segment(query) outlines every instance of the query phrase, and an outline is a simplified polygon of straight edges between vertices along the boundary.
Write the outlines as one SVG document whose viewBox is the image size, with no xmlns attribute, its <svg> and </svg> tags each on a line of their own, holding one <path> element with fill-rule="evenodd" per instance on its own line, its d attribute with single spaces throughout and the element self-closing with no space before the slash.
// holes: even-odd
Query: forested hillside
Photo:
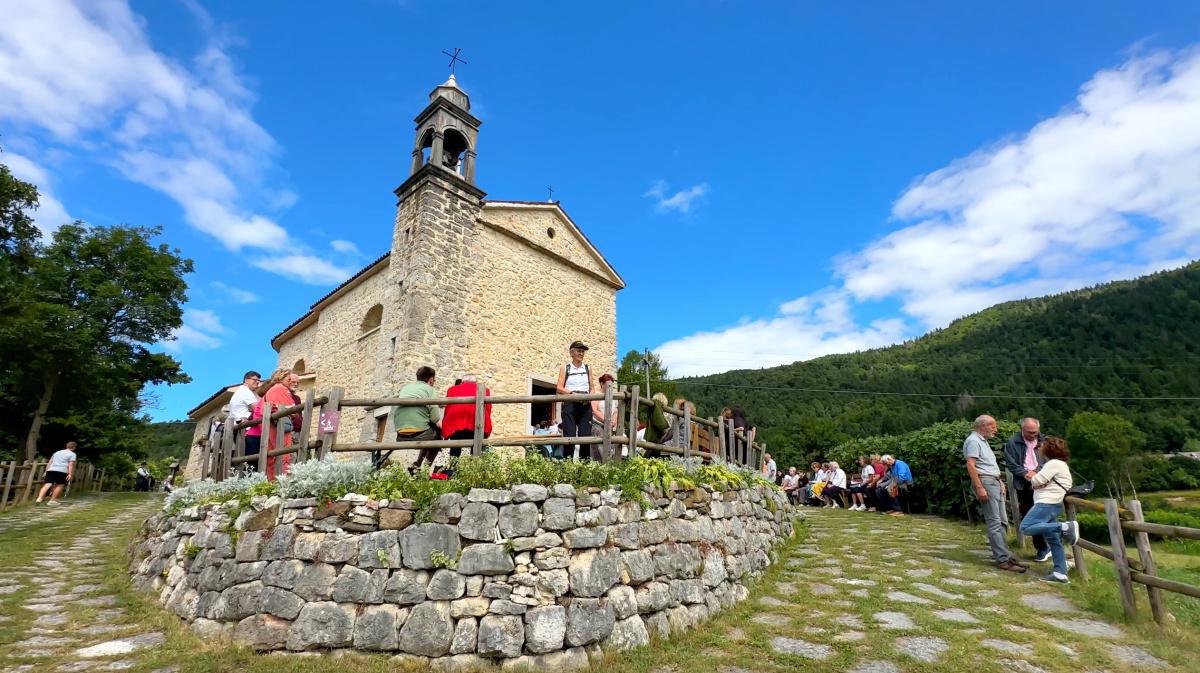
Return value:
<svg viewBox="0 0 1200 673">
<path fill-rule="evenodd" d="M 743 407 L 753 423 L 762 427 L 768 445 L 800 454 L 828 447 L 850 437 L 903 433 L 941 421 L 970 418 L 985 412 L 1010 421 L 1029 414 L 1041 418 L 1046 432 L 1064 433 L 1067 420 L 1078 411 L 1101 411 L 1125 417 L 1146 435 L 1145 450 L 1158 453 L 1200 448 L 1200 415 L 1196 401 L 1144 399 L 1155 397 L 1200 397 L 1200 262 L 1181 269 L 1048 297 L 1004 303 L 962 319 L 913 341 L 887 348 L 833 356 L 766 369 L 734 371 L 677 381 L 680 393 L 698 402 L 702 415 L 712 415 L 728 404 Z M 813 389 L 860 391 L 867 394 L 817 392 Z M 1140 398 L 1128 400 L 1072 399 L 1099 397 Z"/>
</svg>

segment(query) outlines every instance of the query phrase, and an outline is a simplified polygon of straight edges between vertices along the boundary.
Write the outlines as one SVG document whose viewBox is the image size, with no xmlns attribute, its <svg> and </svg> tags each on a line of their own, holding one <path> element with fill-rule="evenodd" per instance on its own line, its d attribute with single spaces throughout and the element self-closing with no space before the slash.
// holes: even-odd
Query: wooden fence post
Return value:
<svg viewBox="0 0 1200 673">
<path fill-rule="evenodd" d="M 1136 606 L 1131 577 L 1119 514 L 1119 508 L 1117 502 L 1110 498 L 1105 500 L 1105 509 L 1113 556 L 1113 562 L 1117 575 L 1122 605 L 1126 618 L 1131 620 L 1136 617 Z"/>
<path fill-rule="evenodd" d="M 2 495 L 0 495 L 0 513 L 7 507 L 13 479 L 16 469 L 16 461 L 9 461 L 5 470 L 5 474 Z"/>
<path fill-rule="evenodd" d="M 1139 557 L 1146 575 L 1157 576 L 1156 564 L 1151 550 L 1149 538 L 1147 533 L 1139 531 L 1134 534 Z M 1153 617 L 1156 623 L 1160 625 L 1165 624 L 1166 614 L 1160 589 L 1156 587 L 1147 585 L 1146 587 Z M 1128 502 L 1127 507 L 1133 516 L 1133 522 L 1144 522 L 1142 507 L 1140 501 L 1135 499 Z"/>
<path fill-rule="evenodd" d="M 312 388 L 309 388 L 306 394 L 302 416 L 302 422 L 299 431 L 299 450 L 296 456 L 297 462 L 310 460 L 309 444 L 310 428 L 312 420 L 314 401 L 314 392 Z"/>
<path fill-rule="evenodd" d="M 485 414 L 484 398 L 485 388 L 482 381 L 477 379 L 474 404 L 474 423 L 473 440 L 471 452 L 471 456 L 478 456 L 482 455 L 482 449 L 484 430 Z"/>
<path fill-rule="evenodd" d="M 105 470 L 100 470 L 100 477 L 97 483 L 96 488 L 96 492 L 103 492 L 103 488 L 106 475 Z"/>
<path fill-rule="evenodd" d="M 1085 581 L 1089 580 L 1086 564 L 1085 556 L 1080 545 L 1076 544 L 1072 546 L 1072 555 L 1075 563 L 1075 567 L 1079 577 Z M 1067 522 L 1076 522 L 1076 506 L 1070 502 L 1066 502 Z"/>
<path fill-rule="evenodd" d="M 1019 504 L 1014 484 L 1014 477 L 1010 471 L 1004 471 L 1007 486 L 1009 517 L 1011 526 L 1015 532 L 1016 546 L 1022 549 L 1027 549 L 1026 538 L 1020 531 L 1020 519 Z"/>
<path fill-rule="evenodd" d="M 339 414 L 341 401 L 344 395 L 344 388 L 340 387 L 334 387 L 329 390 L 326 403 L 321 407 L 321 416 L 323 417 L 327 414 Z M 324 459 L 329 453 L 336 437 L 336 433 L 329 433 L 321 430 L 319 436 L 321 443 L 319 450 L 319 458 Z"/>
<path fill-rule="evenodd" d="M 686 461 L 690 457 L 691 447 L 691 424 L 690 405 L 684 404 L 682 421 L 681 426 L 681 436 L 683 452 L 683 456 Z"/>
<path fill-rule="evenodd" d="M 637 431 L 640 402 L 639 396 L 640 388 L 635 385 L 630 387 L 630 396 L 628 426 L 628 445 L 627 458 L 634 458 L 637 454 Z M 654 412 L 651 409 L 650 414 Z"/>
<path fill-rule="evenodd" d="M 266 476 L 267 468 L 267 455 L 269 448 L 270 424 L 270 417 L 273 412 L 273 405 L 264 401 L 260 428 L 261 430 L 259 452 L 257 458 L 257 470 Z"/>
<path fill-rule="evenodd" d="M 724 434 L 724 419 L 719 414 L 716 418 L 717 427 L 714 431 L 716 435 L 716 439 L 714 443 L 718 454 L 723 462 L 729 462 L 726 450 L 726 442 Z"/>
<path fill-rule="evenodd" d="M 225 422 L 222 427 L 222 438 L 217 473 L 218 471 L 218 480 L 224 480 L 231 476 L 233 466 L 232 461 L 234 453 L 234 441 L 236 433 L 236 422 L 231 418 L 227 417 Z"/>
<path fill-rule="evenodd" d="M 601 447 L 601 462 L 607 462 L 611 460 L 612 454 L 613 387 L 613 383 L 611 382 L 604 386 L 605 392 L 605 397 L 603 401 L 603 408 L 604 420 L 601 431 L 602 444 Z"/>
<path fill-rule="evenodd" d="M 285 433 L 285 422 L 288 417 L 284 416 L 276 421 L 275 444 L 275 449 L 278 450 L 286 448 L 287 433 Z M 290 459 L 287 454 L 274 456 L 273 467 L 271 470 L 273 479 L 277 479 L 284 474 L 285 462 Z M 279 410 L 286 408 L 284 405 L 279 405 Z"/>
</svg>

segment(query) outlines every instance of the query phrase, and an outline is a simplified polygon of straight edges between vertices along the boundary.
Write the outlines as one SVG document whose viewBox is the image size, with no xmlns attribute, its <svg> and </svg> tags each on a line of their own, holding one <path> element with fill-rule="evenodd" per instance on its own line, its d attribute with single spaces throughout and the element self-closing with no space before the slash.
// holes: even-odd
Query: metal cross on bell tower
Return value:
<svg viewBox="0 0 1200 673">
<path fill-rule="evenodd" d="M 451 75 L 455 74 L 456 63 L 460 62 L 467 65 L 465 60 L 459 57 L 462 51 L 460 48 L 455 47 L 452 53 L 445 50 L 442 51 L 443 54 L 450 57 L 450 60 L 448 66 L 451 71 Z"/>
</svg>

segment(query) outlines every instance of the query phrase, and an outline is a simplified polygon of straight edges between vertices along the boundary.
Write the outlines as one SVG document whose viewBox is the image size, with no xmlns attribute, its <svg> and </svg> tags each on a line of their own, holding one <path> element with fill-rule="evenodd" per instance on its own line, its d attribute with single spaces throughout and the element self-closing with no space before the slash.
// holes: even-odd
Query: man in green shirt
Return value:
<svg viewBox="0 0 1200 673">
<path fill-rule="evenodd" d="M 439 424 L 442 417 L 442 408 L 436 405 L 394 406 L 392 413 L 392 421 L 397 433 L 397 441 L 435 440 L 440 438 Z M 405 385 L 398 394 L 398 398 L 435 398 L 440 396 L 434 386 L 436 382 L 436 372 L 432 367 L 422 366 L 416 372 L 417 381 Z M 439 450 L 438 448 L 419 449 L 418 457 L 409 471 L 416 472 L 425 461 L 432 465 Z"/>
</svg>

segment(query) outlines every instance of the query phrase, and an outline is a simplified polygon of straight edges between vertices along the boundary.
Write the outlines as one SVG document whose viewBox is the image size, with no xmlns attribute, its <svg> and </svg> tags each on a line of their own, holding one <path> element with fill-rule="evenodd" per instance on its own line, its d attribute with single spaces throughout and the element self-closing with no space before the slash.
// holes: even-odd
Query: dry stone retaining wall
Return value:
<svg viewBox="0 0 1200 673">
<path fill-rule="evenodd" d="M 427 658 L 440 671 L 500 665 L 503 670 L 561 670 L 582 668 L 604 649 L 629 649 L 687 629 L 748 596 L 747 582 L 771 564 L 773 546 L 792 535 L 791 509 L 782 493 L 764 486 L 720 492 L 708 488 L 648 493 L 645 506 L 622 498 L 618 490 L 581 489 L 562 484 L 442 495 L 427 512 L 416 512 L 412 500 L 376 501 L 352 493 L 334 502 L 258 496 L 244 512 L 234 502 L 187 508 L 172 516 L 163 512 L 147 520 L 132 552 L 131 568 L 137 587 L 158 594 L 162 603 L 201 634 L 231 637 L 261 650 L 315 650 L 349 648 L 397 653 L 406 658 Z"/>
</svg>

